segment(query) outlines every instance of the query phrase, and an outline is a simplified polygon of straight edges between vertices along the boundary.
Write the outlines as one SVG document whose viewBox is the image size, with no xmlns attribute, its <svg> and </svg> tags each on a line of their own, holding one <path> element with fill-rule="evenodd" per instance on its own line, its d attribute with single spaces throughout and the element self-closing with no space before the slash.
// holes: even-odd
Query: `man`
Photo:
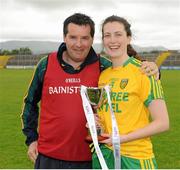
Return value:
<svg viewBox="0 0 180 170">
<path fill-rule="evenodd" d="M 101 70 L 111 65 L 111 64 L 106 58 L 99 58 L 91 46 L 92 46 L 94 34 L 94 23 L 89 16 L 83 14 L 77 13 L 67 18 L 64 22 L 64 42 L 59 47 L 58 52 L 52 53 L 47 57 L 42 59 L 37 66 L 27 94 L 24 100 L 25 103 L 22 115 L 23 127 L 23 131 L 27 138 L 25 143 L 29 146 L 28 151 L 28 155 L 31 160 L 35 162 L 35 168 L 46 169 L 50 168 L 55 169 L 89 169 L 92 167 L 91 162 L 91 155 L 88 143 L 84 142 L 87 135 L 87 130 L 85 126 L 86 122 L 79 91 L 80 85 L 91 86 L 97 86 L 99 74 Z M 157 69 L 154 64 L 145 63 L 144 69 L 146 70 L 150 69 L 155 73 Z M 39 101 L 41 101 L 40 106 L 40 118 L 38 123 L 39 112 L 38 105 Z"/>
</svg>

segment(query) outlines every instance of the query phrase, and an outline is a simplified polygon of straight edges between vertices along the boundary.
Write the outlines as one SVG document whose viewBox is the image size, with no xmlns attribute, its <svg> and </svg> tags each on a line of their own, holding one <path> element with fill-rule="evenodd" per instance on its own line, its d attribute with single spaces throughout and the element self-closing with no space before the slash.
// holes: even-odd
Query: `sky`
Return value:
<svg viewBox="0 0 180 170">
<path fill-rule="evenodd" d="M 180 49 L 180 0 L 0 0 L 0 41 L 17 40 L 29 40 L 52 41 L 56 41 L 60 42 L 63 41 L 63 23 L 66 18 L 71 15 L 78 12 L 88 15 L 93 19 L 96 25 L 96 30 L 94 42 L 101 42 L 101 24 L 105 18 L 111 15 L 117 15 L 125 18 L 130 22 L 133 36 L 132 39 L 132 44 L 138 45 L 143 47 L 154 46 L 162 46 L 171 49 Z"/>
</svg>

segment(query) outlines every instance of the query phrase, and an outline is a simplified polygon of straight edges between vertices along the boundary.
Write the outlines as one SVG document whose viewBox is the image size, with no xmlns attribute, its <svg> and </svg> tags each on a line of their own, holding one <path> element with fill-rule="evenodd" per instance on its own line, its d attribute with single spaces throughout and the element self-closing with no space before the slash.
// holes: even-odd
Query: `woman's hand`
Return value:
<svg viewBox="0 0 180 170">
<path fill-rule="evenodd" d="M 109 134 L 104 133 L 100 135 L 103 136 L 101 137 L 107 138 L 107 139 L 99 141 L 99 143 L 103 143 L 108 145 L 111 146 L 112 146 L 112 136 Z"/>
<path fill-rule="evenodd" d="M 102 134 L 101 135 L 101 136 L 107 138 L 107 139 L 99 141 L 99 143 L 103 143 L 108 145 L 111 146 L 112 146 L 112 136 L 109 134 L 104 134 L 106 133 Z M 127 141 L 127 135 L 120 135 L 120 142 L 121 144 L 127 142 L 126 139 Z"/>
</svg>

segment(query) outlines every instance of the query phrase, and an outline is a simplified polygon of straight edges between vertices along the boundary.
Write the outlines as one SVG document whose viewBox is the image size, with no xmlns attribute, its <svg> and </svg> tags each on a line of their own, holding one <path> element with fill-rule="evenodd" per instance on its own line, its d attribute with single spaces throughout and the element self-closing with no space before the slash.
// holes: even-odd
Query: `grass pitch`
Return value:
<svg viewBox="0 0 180 170">
<path fill-rule="evenodd" d="M 24 96 L 26 92 L 34 70 L 26 70 L 4 69 L 0 69 L 0 168 L 3 169 L 28 169 L 33 168 L 33 164 L 27 157 L 27 148 L 24 143 L 25 138 L 21 130 L 21 124 L 20 115 L 22 107 L 23 96 Z M 180 115 L 180 78 L 180 71 L 174 70 L 161 71 L 162 77 L 162 84 L 164 88 L 165 96 L 168 108 L 170 120 L 170 131 L 159 135 L 154 136 L 152 139 L 154 146 L 154 150 L 158 165 L 159 169 L 173 169 L 180 168 L 180 161 L 179 157 L 180 153 Z"/>
</svg>

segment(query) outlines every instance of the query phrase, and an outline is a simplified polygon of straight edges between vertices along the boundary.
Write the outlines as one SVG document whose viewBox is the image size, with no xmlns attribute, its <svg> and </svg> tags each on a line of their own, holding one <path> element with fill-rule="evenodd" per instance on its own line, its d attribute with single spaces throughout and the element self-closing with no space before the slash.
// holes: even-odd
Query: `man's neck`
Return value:
<svg viewBox="0 0 180 170">
<path fill-rule="evenodd" d="M 64 51 L 62 57 L 62 58 L 64 61 L 65 62 L 70 65 L 76 70 L 77 69 L 79 69 L 80 65 L 84 62 L 82 61 L 75 61 L 71 59 L 66 51 Z"/>
</svg>

